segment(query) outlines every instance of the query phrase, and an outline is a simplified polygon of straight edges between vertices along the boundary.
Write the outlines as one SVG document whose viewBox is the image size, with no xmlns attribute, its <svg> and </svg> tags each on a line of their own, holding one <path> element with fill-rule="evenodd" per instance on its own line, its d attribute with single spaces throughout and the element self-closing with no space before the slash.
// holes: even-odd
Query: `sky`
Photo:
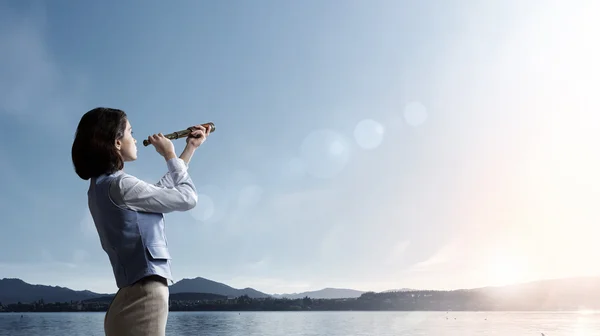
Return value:
<svg viewBox="0 0 600 336">
<path fill-rule="evenodd" d="M 117 290 L 108 259 L 102 250 L 87 205 L 88 182 L 77 178 L 69 155 L 76 127 L 83 113 L 100 105 L 126 110 L 138 143 L 138 161 L 126 164 L 125 171 L 154 184 L 168 169 L 154 148 L 141 146 L 141 140 L 154 133 L 167 133 L 212 120 L 217 129 L 195 154 L 188 169 L 199 193 L 199 203 L 193 211 L 167 214 L 166 223 L 175 281 L 199 276 L 240 288 L 251 287 L 267 293 L 292 293 L 331 287 L 381 291 L 395 288 L 452 289 L 506 284 L 549 278 L 597 275 L 600 187 L 600 121 L 598 93 L 600 87 L 598 1 L 315 1 L 290 2 L 270 1 L 105 1 L 101 2 L 0 0 L 0 133 L 0 160 L 2 231 L 0 238 L 0 278 L 15 277 L 28 282 L 108 293 Z M 175 140 L 178 153 L 186 142 Z"/>
</svg>

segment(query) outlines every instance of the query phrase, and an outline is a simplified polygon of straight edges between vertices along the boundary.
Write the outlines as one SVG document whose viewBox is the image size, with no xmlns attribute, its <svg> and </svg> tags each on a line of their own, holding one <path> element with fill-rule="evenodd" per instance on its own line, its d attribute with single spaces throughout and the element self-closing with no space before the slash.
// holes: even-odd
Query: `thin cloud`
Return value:
<svg viewBox="0 0 600 336">
<path fill-rule="evenodd" d="M 422 271 L 431 271 L 432 268 L 439 267 L 444 264 L 454 261 L 458 257 L 459 249 L 459 245 L 455 242 L 444 245 L 428 258 L 425 260 L 417 263 L 412 266 L 409 270 L 409 272 Z"/>
<path fill-rule="evenodd" d="M 402 240 L 392 247 L 389 254 L 384 263 L 387 265 L 393 265 L 397 263 L 402 260 L 402 259 L 410 245 L 410 241 L 406 240 Z"/>
</svg>

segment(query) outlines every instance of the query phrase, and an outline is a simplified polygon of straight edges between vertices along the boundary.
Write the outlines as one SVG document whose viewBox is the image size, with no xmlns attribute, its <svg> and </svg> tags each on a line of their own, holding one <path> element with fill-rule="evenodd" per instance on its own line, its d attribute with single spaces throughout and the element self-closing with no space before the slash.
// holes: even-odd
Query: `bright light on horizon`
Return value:
<svg viewBox="0 0 600 336">
<path fill-rule="evenodd" d="M 498 251 L 495 255 L 491 255 L 487 264 L 488 283 L 491 285 L 508 285 L 522 282 L 527 273 L 527 266 L 523 259 L 510 254 L 505 251 Z"/>
</svg>

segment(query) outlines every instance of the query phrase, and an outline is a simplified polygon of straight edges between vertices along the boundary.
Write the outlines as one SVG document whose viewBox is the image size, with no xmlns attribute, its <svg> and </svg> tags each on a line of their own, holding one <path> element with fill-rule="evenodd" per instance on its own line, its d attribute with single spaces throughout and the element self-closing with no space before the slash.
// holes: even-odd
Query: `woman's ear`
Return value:
<svg viewBox="0 0 600 336">
<path fill-rule="evenodd" d="M 117 139 L 116 141 L 115 139 L 115 146 L 117 150 L 120 150 L 121 148 L 121 141 Z"/>
</svg>

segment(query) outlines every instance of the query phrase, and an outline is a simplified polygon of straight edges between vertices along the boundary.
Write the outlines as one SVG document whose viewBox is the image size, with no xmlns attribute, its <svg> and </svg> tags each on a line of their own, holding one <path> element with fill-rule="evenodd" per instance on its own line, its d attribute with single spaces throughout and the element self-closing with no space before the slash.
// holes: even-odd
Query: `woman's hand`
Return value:
<svg viewBox="0 0 600 336">
<path fill-rule="evenodd" d="M 191 126 L 195 130 L 191 132 L 188 136 L 186 140 L 187 145 L 195 149 L 199 147 L 207 138 L 210 133 L 210 131 L 209 126 L 206 127 L 202 125 Z"/>
<path fill-rule="evenodd" d="M 161 133 L 157 134 L 154 134 L 148 137 L 148 141 L 154 146 L 157 152 L 167 160 L 171 159 L 176 157 L 174 146 L 171 140 L 167 138 Z"/>
</svg>

